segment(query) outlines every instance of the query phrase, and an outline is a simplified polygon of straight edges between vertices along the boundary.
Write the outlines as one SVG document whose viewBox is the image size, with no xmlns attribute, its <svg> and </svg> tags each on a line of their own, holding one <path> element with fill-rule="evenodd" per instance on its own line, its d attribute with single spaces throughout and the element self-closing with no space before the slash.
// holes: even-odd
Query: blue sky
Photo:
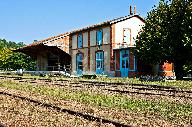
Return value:
<svg viewBox="0 0 192 127">
<path fill-rule="evenodd" d="M 137 13 L 141 15 L 141 16 L 146 18 L 147 12 L 151 10 L 153 6 L 158 4 L 159 0 L 1 0 L 0 7 L 0 38 L 3 38 L 9 41 L 22 42 L 26 44 L 32 43 L 34 39 L 35 40 L 40 40 L 45 39 L 49 37 L 64 33 L 75 29 L 98 23 L 115 18 L 127 15 L 129 14 L 129 6 L 132 5 L 137 7 Z"/>
</svg>

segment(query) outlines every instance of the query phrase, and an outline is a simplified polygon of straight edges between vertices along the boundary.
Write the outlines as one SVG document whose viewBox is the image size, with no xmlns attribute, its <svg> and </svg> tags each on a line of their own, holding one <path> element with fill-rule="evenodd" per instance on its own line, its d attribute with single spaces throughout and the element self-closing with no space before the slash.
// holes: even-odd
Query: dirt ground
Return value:
<svg viewBox="0 0 192 127">
<path fill-rule="evenodd" d="M 74 115 L 71 115 L 67 113 L 61 112 L 56 111 L 55 109 L 43 107 L 29 102 L 18 99 L 13 98 L 5 95 L 0 95 L 0 123 L 3 124 L 8 127 L 39 127 L 43 126 L 50 127 L 93 127 L 97 126 L 106 127 L 113 127 L 113 125 L 111 124 L 105 124 L 84 119 L 82 117 Z"/>
<path fill-rule="evenodd" d="M 24 100 L 10 96 L 0 95 L 0 123 L 4 124 L 8 127 L 27 127 L 34 126 L 36 127 L 41 126 L 45 126 L 49 127 L 53 126 L 58 127 L 62 126 L 67 127 L 111 127 L 116 126 L 109 123 L 104 123 L 100 122 L 92 121 L 85 119 L 80 116 L 72 115 L 66 112 L 59 112 L 53 108 L 47 107 L 40 105 Z M 59 100 L 52 98 L 31 93 L 28 93 L 21 91 L 1 89 L 0 90 L 13 95 L 17 95 L 35 100 L 46 103 L 51 103 L 52 105 L 56 105 L 62 108 L 62 109 L 66 109 L 74 111 L 79 112 L 93 116 L 99 117 L 120 123 L 124 125 L 136 127 L 140 126 L 141 127 L 145 126 L 148 127 L 154 127 L 161 126 L 166 127 L 187 126 L 191 126 L 187 121 L 183 120 L 172 121 L 172 122 L 161 117 L 157 114 L 150 114 L 146 112 L 134 112 L 118 109 L 109 108 L 105 107 L 97 107 L 88 105 L 73 101 L 65 100 Z"/>
<path fill-rule="evenodd" d="M 187 118 L 185 119 L 180 119 L 170 120 L 161 116 L 157 113 L 153 113 L 142 111 L 138 112 L 130 111 L 123 109 L 92 105 L 70 100 L 64 100 L 48 96 L 49 95 L 41 95 L 37 93 L 31 92 L 27 92 L 16 90 L 4 88 L 0 88 L 0 127 L 1 127 L 1 124 L 7 127 L 39 127 L 43 126 L 48 127 L 113 127 L 116 125 L 111 122 L 114 122 L 120 124 L 115 126 L 121 125 L 129 127 L 176 127 L 180 126 L 191 127 L 192 125 L 192 120 Z M 98 94 L 111 95 L 116 94 L 120 94 L 122 93 L 111 92 L 105 89 L 115 90 L 113 89 L 123 90 L 128 90 L 135 93 L 124 94 L 128 98 L 137 100 L 141 99 L 152 100 L 152 101 L 165 100 L 172 103 L 185 103 L 192 104 L 192 100 L 188 98 L 184 98 L 172 96 L 169 96 L 168 92 L 137 90 L 120 86 L 115 87 L 107 86 L 106 87 L 88 86 L 81 84 L 66 84 L 63 86 L 56 85 L 57 83 L 50 82 L 34 81 L 36 83 L 32 83 L 34 86 L 39 85 L 44 85 L 53 88 L 59 88 L 66 89 L 70 91 L 88 91 L 93 94 L 97 93 Z M 85 114 L 94 118 L 99 118 L 101 121 L 91 120 L 83 117 Z M 11 81 L 23 84 L 23 85 L 27 82 L 22 82 L 11 80 Z M 146 94 L 137 94 L 137 92 L 142 93 L 152 93 L 150 95 Z M 56 108 L 54 106 L 58 107 L 65 110 L 60 111 Z M 159 96 L 153 94 L 163 94 L 166 96 L 157 95 Z M 76 114 L 73 114 L 67 111 L 76 112 Z M 45 104 L 53 105 L 53 107 L 47 106 Z M 101 120 L 108 120 L 108 122 L 104 122 Z M 8 94 L 2 94 L 6 92 Z M 77 115 L 82 114 L 84 115 Z"/>
</svg>

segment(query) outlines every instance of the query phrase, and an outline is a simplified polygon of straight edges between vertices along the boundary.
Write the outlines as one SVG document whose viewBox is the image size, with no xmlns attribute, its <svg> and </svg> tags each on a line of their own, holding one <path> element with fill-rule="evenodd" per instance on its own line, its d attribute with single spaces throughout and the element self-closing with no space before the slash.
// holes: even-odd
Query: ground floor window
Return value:
<svg viewBox="0 0 192 127">
<path fill-rule="evenodd" d="M 103 51 L 99 51 L 97 52 L 96 53 L 96 74 L 102 74 L 104 70 L 104 52 Z"/>
<path fill-rule="evenodd" d="M 83 68 L 83 54 L 82 53 L 78 53 L 76 56 L 76 66 L 77 74 L 80 75 L 82 74 Z"/>
<path fill-rule="evenodd" d="M 122 50 L 121 53 L 121 67 L 122 69 L 127 68 L 129 68 L 129 55 L 128 50 Z"/>
<path fill-rule="evenodd" d="M 136 69 L 136 60 L 135 56 L 133 52 L 130 52 L 129 61 L 130 59 L 130 67 L 129 65 L 130 71 L 135 71 Z"/>
</svg>

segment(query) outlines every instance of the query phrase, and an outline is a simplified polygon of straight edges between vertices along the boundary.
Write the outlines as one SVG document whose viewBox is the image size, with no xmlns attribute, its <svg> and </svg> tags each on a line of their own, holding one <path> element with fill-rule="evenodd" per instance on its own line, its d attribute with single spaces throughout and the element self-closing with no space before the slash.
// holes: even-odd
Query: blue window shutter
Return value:
<svg viewBox="0 0 192 127">
<path fill-rule="evenodd" d="M 102 29 L 101 29 L 97 31 L 97 45 L 102 45 L 103 34 Z"/>
<path fill-rule="evenodd" d="M 83 42 L 82 38 L 83 40 L 82 35 L 81 33 L 79 34 L 78 35 L 78 48 L 82 48 L 83 47 L 82 40 Z"/>
</svg>

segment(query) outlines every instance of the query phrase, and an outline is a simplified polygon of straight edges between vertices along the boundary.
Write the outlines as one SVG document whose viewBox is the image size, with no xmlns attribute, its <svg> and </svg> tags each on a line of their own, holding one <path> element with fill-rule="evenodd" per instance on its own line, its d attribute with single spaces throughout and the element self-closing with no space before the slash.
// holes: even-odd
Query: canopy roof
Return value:
<svg viewBox="0 0 192 127">
<path fill-rule="evenodd" d="M 14 50 L 14 52 L 21 52 L 30 56 L 34 58 L 36 58 L 39 53 L 42 52 L 50 52 L 61 57 L 66 57 L 66 56 L 70 58 L 70 55 L 62 50 L 56 46 L 49 46 L 42 43 L 37 43 L 35 44 L 34 44 L 30 46 L 22 47 L 18 49 Z"/>
</svg>

